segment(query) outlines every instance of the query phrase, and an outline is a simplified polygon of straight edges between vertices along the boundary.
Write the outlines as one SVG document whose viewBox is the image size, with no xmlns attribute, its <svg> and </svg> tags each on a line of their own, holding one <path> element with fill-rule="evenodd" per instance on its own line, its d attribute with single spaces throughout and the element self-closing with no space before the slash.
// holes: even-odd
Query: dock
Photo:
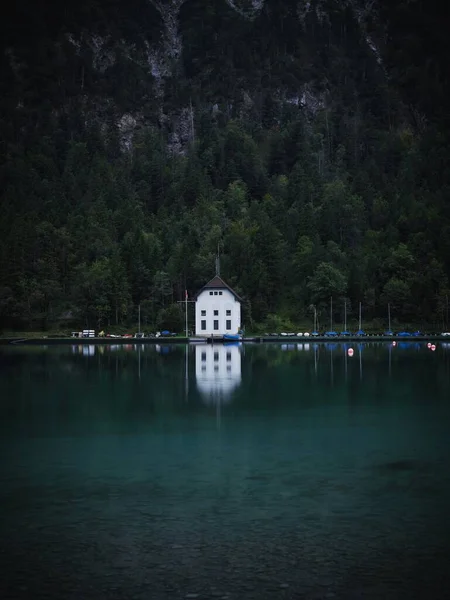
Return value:
<svg viewBox="0 0 450 600">
<path fill-rule="evenodd" d="M 71 345 L 109 345 L 113 344 L 118 345 L 167 344 L 198 344 L 207 343 L 211 344 L 238 343 L 296 343 L 300 344 L 309 343 L 335 343 L 394 342 L 413 342 L 450 341 L 450 338 L 438 333 L 418 336 L 405 337 L 380 335 L 350 336 L 338 336 L 334 337 L 328 336 L 264 336 L 244 337 L 240 340 L 232 341 L 219 336 L 203 337 L 178 337 L 168 336 L 131 338 L 117 337 L 92 337 L 86 338 L 54 337 L 27 338 L 18 336 L 13 338 L 0 338 L 0 345 L 56 345 L 60 344 Z"/>
</svg>

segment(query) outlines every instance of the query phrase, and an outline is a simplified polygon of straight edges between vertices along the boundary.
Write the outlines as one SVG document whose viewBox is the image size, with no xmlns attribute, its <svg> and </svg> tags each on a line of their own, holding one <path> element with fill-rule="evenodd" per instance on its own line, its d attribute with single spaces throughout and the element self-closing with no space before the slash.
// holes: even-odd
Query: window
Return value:
<svg viewBox="0 0 450 600">
<path fill-rule="evenodd" d="M 231 372 L 231 365 L 227 365 L 227 369 L 226 367 L 227 372 Z"/>
<path fill-rule="evenodd" d="M 216 350 L 216 352 L 214 352 L 214 362 L 217 362 L 219 359 L 219 354 Z"/>
<path fill-rule="evenodd" d="M 213 292 L 211 291 L 210 290 L 209 295 L 213 295 Z"/>
<path fill-rule="evenodd" d="M 201 316 L 206 316 L 206 310 L 201 310 Z"/>
<path fill-rule="evenodd" d="M 226 328 L 227 330 L 231 330 L 231 320 L 226 320 Z"/>
<path fill-rule="evenodd" d="M 227 362 L 231 361 L 231 352 L 227 352 L 226 357 Z"/>
<path fill-rule="evenodd" d="M 226 310 L 226 316 L 231 316 L 231 310 Z"/>
<path fill-rule="evenodd" d="M 218 295 L 218 292 L 216 291 L 215 290 L 214 295 Z"/>
<path fill-rule="evenodd" d="M 206 362 L 206 352 L 202 352 L 201 357 L 202 362 Z"/>
<path fill-rule="evenodd" d="M 206 320 L 202 320 L 201 323 L 201 328 L 202 330 L 206 330 Z"/>
<path fill-rule="evenodd" d="M 215 331 L 216 329 L 216 332 L 219 328 L 219 322 L 218 320 L 214 320 L 213 327 Z M 206 330 L 206 325 L 205 328 Z"/>
<path fill-rule="evenodd" d="M 221 295 L 222 295 L 222 291 L 219 291 L 218 294 Z"/>
<path fill-rule="evenodd" d="M 214 371 L 217 372 L 219 371 L 219 366 L 217 365 L 214 366 Z"/>
<path fill-rule="evenodd" d="M 206 371 L 206 365 L 202 365 L 201 369 L 203 373 L 204 372 Z"/>
<path fill-rule="evenodd" d="M 219 312 L 218 310 L 214 310 L 214 316 L 218 316 Z"/>
</svg>

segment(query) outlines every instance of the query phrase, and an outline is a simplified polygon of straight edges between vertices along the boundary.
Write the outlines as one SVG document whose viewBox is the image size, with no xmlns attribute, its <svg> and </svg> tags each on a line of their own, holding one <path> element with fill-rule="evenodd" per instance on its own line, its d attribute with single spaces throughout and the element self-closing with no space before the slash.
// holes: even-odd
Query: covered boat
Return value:
<svg viewBox="0 0 450 600">
<path fill-rule="evenodd" d="M 223 335 L 224 342 L 225 341 L 238 341 L 242 339 L 242 336 L 238 334 L 227 334 L 227 333 Z"/>
</svg>

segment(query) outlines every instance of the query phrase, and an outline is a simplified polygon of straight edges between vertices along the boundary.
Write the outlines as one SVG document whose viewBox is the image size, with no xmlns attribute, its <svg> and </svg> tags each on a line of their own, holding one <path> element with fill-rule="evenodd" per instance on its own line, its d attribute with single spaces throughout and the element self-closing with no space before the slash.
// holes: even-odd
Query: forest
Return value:
<svg viewBox="0 0 450 600">
<path fill-rule="evenodd" d="M 375 2 L 361 24 L 355 2 L 316 1 L 317 7 L 300 18 L 294 0 L 267 0 L 252 18 L 245 17 L 224 0 L 192 0 L 179 4 L 178 29 L 171 38 L 164 38 L 164 9 L 148 0 L 85 0 L 63 3 L 19 1 L 10 7 L 1 27 L 0 104 L 0 330 L 46 330 L 86 326 L 97 329 L 135 326 L 139 305 L 144 328 L 182 330 L 183 316 L 179 302 L 187 289 L 190 298 L 215 274 L 215 257 L 219 251 L 222 277 L 244 298 L 243 315 L 247 330 L 281 331 L 311 323 L 313 305 L 326 321 L 332 296 L 336 322 L 343 318 L 344 301 L 354 319 L 362 302 L 365 320 L 385 328 L 388 303 L 395 322 L 447 330 L 450 289 L 450 129 L 446 57 L 450 56 L 445 20 L 434 2 Z M 181 41 L 178 55 L 170 42 Z"/>
</svg>

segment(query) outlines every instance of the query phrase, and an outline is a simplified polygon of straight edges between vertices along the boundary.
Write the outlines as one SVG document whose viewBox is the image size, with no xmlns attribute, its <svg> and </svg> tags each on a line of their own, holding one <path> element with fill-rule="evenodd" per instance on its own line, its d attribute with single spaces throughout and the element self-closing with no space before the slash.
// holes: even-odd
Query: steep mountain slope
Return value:
<svg viewBox="0 0 450 600">
<path fill-rule="evenodd" d="M 2 30 L 1 80 L 2 200 L 0 278 L 0 312 L 4 325 L 56 321 L 63 313 L 96 325 L 130 321 L 139 302 L 149 323 L 176 327 L 180 316 L 174 302 L 186 287 L 194 292 L 211 274 L 218 245 L 222 252 L 222 272 L 245 297 L 247 322 L 269 320 L 266 326 L 309 318 L 311 303 L 324 307 L 332 294 L 339 314 L 344 296 L 353 304 L 363 300 L 368 318 L 383 316 L 389 301 L 400 318 L 443 322 L 446 316 L 450 249 L 449 176 L 446 134 L 434 127 L 444 122 L 443 85 L 434 80 L 423 63 L 411 74 L 404 71 L 407 58 L 398 51 L 406 31 L 401 17 L 408 3 L 391 11 L 384 2 L 319 0 L 91 0 L 63 3 L 21 1 L 11 5 Z M 421 86 L 412 94 L 411 83 L 422 77 L 436 85 L 436 103 L 429 104 Z"/>
</svg>

